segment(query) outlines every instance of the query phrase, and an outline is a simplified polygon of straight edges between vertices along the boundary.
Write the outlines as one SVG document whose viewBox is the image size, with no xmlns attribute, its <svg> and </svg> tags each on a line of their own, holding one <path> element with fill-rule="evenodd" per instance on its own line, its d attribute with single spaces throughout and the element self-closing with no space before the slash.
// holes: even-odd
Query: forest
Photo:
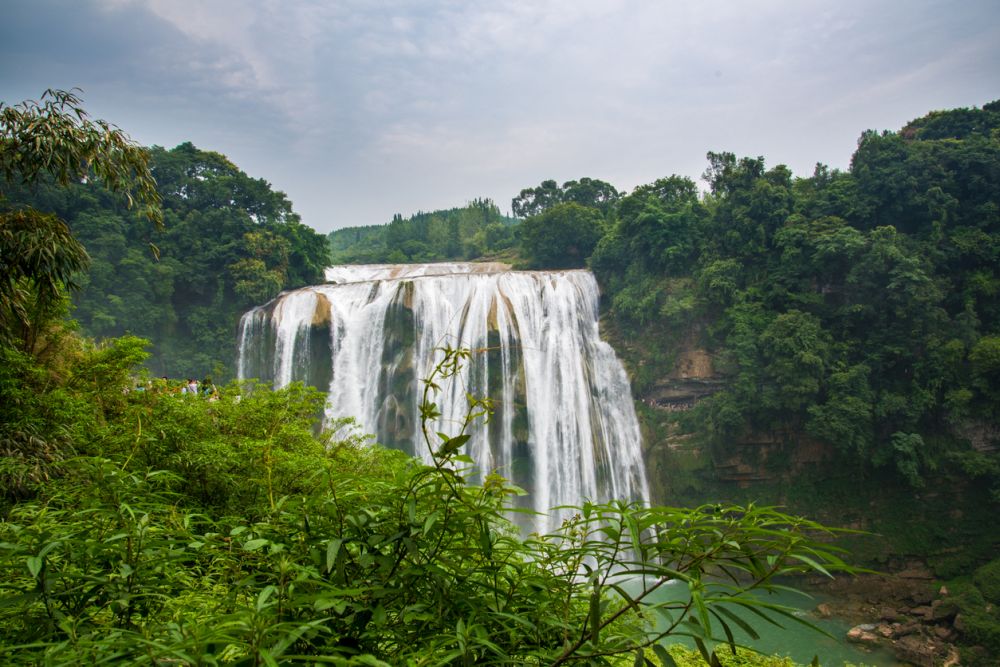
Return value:
<svg viewBox="0 0 1000 667">
<path fill-rule="evenodd" d="M 284 193 L 273 191 L 266 181 L 249 177 L 223 155 L 183 144 L 169 150 L 153 146 L 148 153 L 149 169 L 161 201 L 162 223 L 136 218 L 125 197 L 91 182 L 61 183 L 44 173 L 28 184 L 14 179 L 3 191 L 9 204 L 28 203 L 65 221 L 91 258 L 89 270 L 79 275 L 73 317 L 90 337 L 103 338 L 130 334 L 154 341 L 147 364 L 153 374 L 173 378 L 198 377 L 213 373 L 222 381 L 234 376 L 234 332 L 241 313 L 287 289 L 321 282 L 330 257 L 325 238 L 301 222 Z"/>
<path fill-rule="evenodd" d="M 321 282 L 329 261 L 392 262 L 501 257 L 522 268 L 591 268 L 602 285 L 608 335 L 630 367 L 636 397 L 652 394 L 687 340 L 711 352 L 725 385 L 673 420 L 718 458 L 740 440 L 767 432 L 793 449 L 806 440 L 822 442 L 836 455 L 830 464 L 862 478 L 915 492 L 948 480 L 989 516 L 1000 504 L 1000 463 L 996 428 L 1000 389 L 1000 104 L 931 113 L 894 132 L 864 132 L 847 172 L 818 167 L 806 178 L 756 158 L 709 152 L 705 192 L 685 176 L 668 176 L 624 194 L 602 180 L 546 181 L 515 196 L 510 220 L 489 200 L 322 236 L 302 223 L 286 196 L 216 154 L 189 145 L 144 148 L 87 116 L 74 94 L 51 91 L 41 102 L 1 106 L 0 293 L 0 481 L 0 653 L 7 664 L 151 663 L 258 664 L 744 664 L 733 629 L 752 637 L 762 617 L 799 622 L 792 612 L 749 593 L 783 586 L 781 576 L 853 571 L 830 538 L 845 533 L 767 506 L 713 502 L 690 509 L 587 504 L 557 534 L 520 537 L 504 514 L 504 503 L 520 491 L 500 478 L 469 482 L 461 447 L 489 403 L 471 396 L 468 418 L 457 433 L 425 433 L 432 465 L 315 428 L 322 392 L 298 384 L 279 391 L 251 382 L 232 382 L 236 323 L 241 313 L 286 289 Z M 986 522 L 973 545 L 938 571 L 956 592 L 969 664 L 985 664 L 1000 647 L 1000 562 L 992 560 L 1000 535 Z M 446 382 L 469 357 L 468 351 L 447 349 L 425 386 L 421 414 L 434 415 L 434 382 Z M 170 379 L 208 373 L 223 387 L 214 399 L 177 394 Z M 655 601 L 653 593 L 669 580 L 685 582 L 686 598 Z M 696 649 L 663 648 L 672 636 L 688 636 Z M 623 569 L 642 577 L 632 591 L 614 575 Z"/>
</svg>

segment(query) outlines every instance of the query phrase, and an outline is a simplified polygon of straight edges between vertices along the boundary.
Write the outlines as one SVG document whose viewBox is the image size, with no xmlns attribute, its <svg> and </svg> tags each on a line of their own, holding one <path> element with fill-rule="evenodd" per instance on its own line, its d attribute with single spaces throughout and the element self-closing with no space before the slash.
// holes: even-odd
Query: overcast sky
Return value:
<svg viewBox="0 0 1000 667">
<path fill-rule="evenodd" d="M 225 154 L 251 176 L 264 178 L 288 195 L 306 223 L 322 231 L 344 226 L 385 223 L 394 215 L 459 206 L 476 197 L 491 197 L 506 212 L 518 191 L 547 179 L 603 178 L 623 191 L 675 172 L 699 179 L 709 150 L 764 157 L 769 165 L 788 164 L 797 175 L 809 175 L 817 161 L 845 169 L 860 132 L 868 128 L 892 130 L 932 109 L 980 105 L 1000 97 L 1000 0 L 863 0 L 677 0 L 615 1 L 425 0 L 4 0 L 0 25 L 0 99 L 8 104 L 39 96 L 43 89 L 80 87 L 90 114 L 116 123 L 140 143 L 172 147 L 185 141 Z"/>
</svg>

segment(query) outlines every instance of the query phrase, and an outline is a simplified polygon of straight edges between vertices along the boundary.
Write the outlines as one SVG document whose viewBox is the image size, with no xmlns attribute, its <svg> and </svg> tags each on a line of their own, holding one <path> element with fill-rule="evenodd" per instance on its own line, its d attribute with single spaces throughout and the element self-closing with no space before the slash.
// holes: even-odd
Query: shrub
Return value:
<svg viewBox="0 0 1000 667">
<path fill-rule="evenodd" d="M 982 566 L 976 570 L 973 576 L 973 581 L 984 597 L 988 601 L 996 604 L 1000 604 L 1000 559 L 996 559 Z"/>
</svg>

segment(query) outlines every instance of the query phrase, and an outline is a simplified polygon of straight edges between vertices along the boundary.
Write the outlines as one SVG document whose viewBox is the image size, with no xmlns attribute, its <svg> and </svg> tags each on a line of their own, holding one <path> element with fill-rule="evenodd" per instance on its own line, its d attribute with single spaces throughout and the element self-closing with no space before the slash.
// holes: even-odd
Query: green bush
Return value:
<svg viewBox="0 0 1000 667">
<path fill-rule="evenodd" d="M 973 581 L 982 594 L 985 599 L 995 604 L 1000 604 L 1000 559 L 996 559 L 987 564 L 982 566 L 976 570 L 973 576 Z"/>
<path fill-rule="evenodd" d="M 960 624 L 963 644 L 967 646 L 979 645 L 986 648 L 995 654 L 1000 653 L 1000 614 L 994 606 L 988 602 L 978 585 L 971 584 L 966 580 L 960 580 L 949 584 L 951 591 L 950 597 L 960 610 Z M 974 580 L 980 579 L 979 575 L 982 570 L 989 567 L 992 563 L 976 571 Z"/>
<path fill-rule="evenodd" d="M 457 435 L 427 435 L 434 465 L 409 460 L 398 453 L 312 434 L 318 395 L 298 385 L 275 392 L 259 386 L 232 386 L 217 400 L 173 394 L 158 386 L 122 394 L 121 371 L 137 360 L 126 343 L 121 352 L 84 356 L 62 390 L 79 398 L 105 396 L 89 409 L 97 415 L 90 430 L 73 430 L 76 449 L 92 455 L 63 459 L 57 474 L 38 486 L 36 497 L 14 500 L 0 525 L 0 662 L 14 665 L 103 663 L 264 664 L 329 661 L 339 664 L 555 664 L 627 654 L 679 631 L 705 637 L 710 618 L 732 618 L 729 607 L 752 606 L 768 617 L 792 612 L 763 604 L 744 589 L 769 590 L 775 575 L 845 567 L 828 545 L 814 539 L 821 526 L 761 507 L 639 508 L 620 503 L 586 504 L 553 535 L 521 537 L 504 512 L 508 497 L 519 492 L 494 475 L 477 487 L 465 482 L 463 470 L 472 460 L 461 453 L 474 419 L 488 404 L 474 400 Z M 435 418 L 434 387 L 454 375 L 470 353 L 451 349 L 428 381 L 420 409 L 425 419 Z M 652 602 L 652 594 L 667 581 L 686 581 L 689 599 Z M 638 575 L 635 589 L 615 577 L 624 568 Z M 663 630 L 646 622 L 654 615 L 676 620 Z M 719 580 L 717 564 L 738 577 Z"/>
</svg>

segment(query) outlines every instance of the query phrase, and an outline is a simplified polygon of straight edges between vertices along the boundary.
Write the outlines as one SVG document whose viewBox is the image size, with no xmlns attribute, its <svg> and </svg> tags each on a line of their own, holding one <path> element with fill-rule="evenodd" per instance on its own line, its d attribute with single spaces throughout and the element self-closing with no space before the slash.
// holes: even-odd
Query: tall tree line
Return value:
<svg viewBox="0 0 1000 667">
<path fill-rule="evenodd" d="M 186 143 L 169 150 L 159 147 L 149 148 L 149 166 L 162 202 L 163 220 L 162 228 L 128 210 L 126 199 L 93 183 L 75 181 L 62 185 L 49 178 L 29 187 L 10 182 L 6 189 L 10 205 L 28 204 L 63 218 L 92 259 L 90 271 L 77 277 L 80 284 L 73 314 L 88 336 L 111 337 L 128 333 L 152 340 L 152 354 L 147 364 L 156 373 L 179 377 L 215 373 L 223 378 L 233 374 L 237 323 L 242 313 L 287 289 L 321 282 L 330 256 L 325 238 L 301 222 L 284 193 L 273 190 L 265 180 L 250 177 L 224 156 Z"/>
</svg>

